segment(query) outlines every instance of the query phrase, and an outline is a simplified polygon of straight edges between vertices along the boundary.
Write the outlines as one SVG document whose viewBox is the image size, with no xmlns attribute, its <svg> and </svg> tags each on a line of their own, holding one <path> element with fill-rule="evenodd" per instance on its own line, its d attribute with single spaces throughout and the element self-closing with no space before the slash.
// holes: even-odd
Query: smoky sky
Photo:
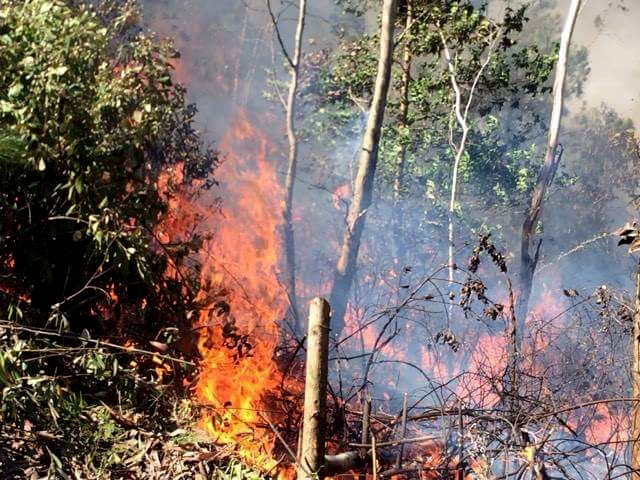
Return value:
<svg viewBox="0 0 640 480">
<path fill-rule="evenodd" d="M 580 15 L 575 34 L 576 42 L 588 48 L 591 69 L 591 73 L 585 87 L 585 100 L 592 105 L 597 105 L 603 102 L 616 109 L 620 116 L 631 118 L 637 126 L 640 120 L 640 4 L 637 0 L 623 2 L 625 9 L 620 8 L 620 2 L 609 6 L 610 2 L 603 0 L 587 0 Z M 565 9 L 569 1 L 560 1 L 558 9 Z"/>
<path fill-rule="evenodd" d="M 151 28 L 175 38 L 176 45 L 183 54 L 183 68 L 189 72 L 187 86 L 190 100 L 197 104 L 199 111 L 199 127 L 206 132 L 205 140 L 215 143 L 227 129 L 229 117 L 239 103 L 254 111 L 271 110 L 275 114 L 267 126 L 273 139 L 285 148 L 284 117 L 277 100 L 265 101 L 265 92 L 273 91 L 273 78 L 279 79 L 281 91 L 285 92 L 288 79 L 285 62 L 266 8 L 267 0 L 143 0 L 143 8 Z M 620 116 L 640 123 L 640 28 L 640 2 L 636 0 L 586 0 L 577 22 L 574 37 L 574 48 L 587 48 L 590 71 L 584 84 L 583 94 L 569 101 L 565 114 L 564 124 L 569 126 L 573 117 L 585 108 L 597 108 L 602 104 L 615 109 Z M 309 1 L 303 47 L 303 51 L 332 50 L 344 33 L 372 32 L 376 26 L 374 9 L 361 19 L 345 13 L 335 0 Z M 549 31 L 541 48 L 548 50 L 551 42 L 559 40 L 561 28 L 570 0 L 531 0 L 530 17 L 531 29 Z M 297 13 L 296 2 L 272 0 L 273 10 L 278 19 L 285 48 L 291 51 Z M 301 182 L 295 197 L 307 205 L 314 202 L 327 206 L 332 202 L 325 192 L 312 191 L 304 185 L 305 167 L 312 155 L 303 151 L 300 176 Z M 608 224 L 605 228 L 624 223 L 632 213 L 623 206 L 607 210 Z M 352 141 L 333 152 L 334 157 L 351 159 L 360 139 L 359 135 L 354 135 Z M 498 13 L 502 8 L 519 4 L 522 0 L 490 0 L 491 11 Z M 576 219 L 564 218 L 565 213 L 554 213 L 549 225 L 555 220 L 562 223 L 576 223 Z M 340 179 L 333 178 L 335 185 L 324 185 L 333 191 Z M 340 222 L 332 237 L 339 238 Z M 556 13 L 556 19 L 547 15 L 550 9 Z M 554 22 L 549 30 L 542 22 Z M 275 71 L 278 77 L 270 77 L 269 71 Z M 547 239 L 547 249 L 552 249 L 552 243 Z M 544 11 L 544 17 L 536 12 Z"/>
</svg>

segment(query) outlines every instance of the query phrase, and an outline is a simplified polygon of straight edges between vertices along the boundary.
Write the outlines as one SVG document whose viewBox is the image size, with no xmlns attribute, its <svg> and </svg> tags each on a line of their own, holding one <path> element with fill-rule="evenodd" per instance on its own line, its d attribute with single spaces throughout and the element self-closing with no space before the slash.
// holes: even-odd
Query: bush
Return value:
<svg viewBox="0 0 640 480">
<path fill-rule="evenodd" d="M 141 456 L 123 467 L 123 448 L 131 453 L 129 429 L 169 432 L 192 420 L 174 416 L 185 383 L 193 371 L 192 350 L 177 340 L 190 329 L 190 318 L 199 307 L 197 300 L 199 268 L 192 258 L 202 239 L 195 233 L 183 232 L 178 239 L 158 236 L 174 194 L 193 196 L 211 186 L 216 153 L 204 147 L 192 125 L 196 109 L 185 102 L 185 90 L 171 81 L 172 61 L 177 55 L 169 42 L 160 43 L 136 26 L 138 11 L 132 2 L 110 2 L 92 6 L 69 0 L 0 0 L 0 299 L 0 389 L 0 471 L 3 479 L 47 473 L 61 477 L 77 471 L 84 478 L 116 467 L 119 472 L 144 460 Z"/>
<path fill-rule="evenodd" d="M 186 238 L 177 245 L 159 245 L 153 234 L 167 208 L 167 193 L 199 181 L 206 188 L 215 159 L 213 152 L 204 150 L 191 124 L 196 108 L 185 104 L 184 90 L 171 81 L 171 59 L 177 55 L 168 43 L 157 44 L 144 33 L 132 33 L 130 24 L 137 11 L 129 4 L 101 13 L 87 6 L 74 7 L 62 1 L 29 0 L 22 2 L 0 0 L 0 127 L 14 150 L 19 143 L 23 151 L 2 162 L 0 204 L 1 226 L 0 257 L 4 295 L 30 310 L 30 317 L 71 325 L 76 330 L 95 328 L 109 311 L 123 314 L 117 306 L 135 309 L 135 315 L 151 323 L 168 316 L 184 317 L 197 275 L 188 275 L 175 284 L 164 274 L 169 264 L 180 265 L 197 244 L 197 238 Z M 159 175 L 179 170 L 184 175 L 170 174 L 162 192 L 158 187 Z"/>
</svg>

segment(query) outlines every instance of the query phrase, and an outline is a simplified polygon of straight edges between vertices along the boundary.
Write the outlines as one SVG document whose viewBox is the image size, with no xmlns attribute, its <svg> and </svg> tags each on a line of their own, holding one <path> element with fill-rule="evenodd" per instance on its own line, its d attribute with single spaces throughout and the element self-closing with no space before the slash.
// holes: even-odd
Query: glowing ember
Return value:
<svg viewBox="0 0 640 480">
<path fill-rule="evenodd" d="M 628 440 L 629 422 L 628 418 L 611 411 L 607 405 L 603 404 L 599 404 L 594 407 L 592 416 L 586 415 L 587 424 L 585 430 L 585 437 L 590 443 L 597 444 L 605 444 L 609 442 L 624 442 Z"/>
<path fill-rule="evenodd" d="M 344 206 L 345 199 L 348 199 L 350 196 L 350 192 L 351 188 L 350 184 L 343 184 L 335 189 L 331 196 L 333 207 L 337 210 L 343 210 Z"/>
<path fill-rule="evenodd" d="M 506 344 L 506 340 L 504 336 L 493 336 L 486 334 L 482 334 L 478 337 L 475 350 L 472 352 L 471 359 L 467 368 L 468 373 L 460 384 L 458 394 L 463 398 L 467 398 L 476 405 L 487 406 L 494 406 L 500 401 L 499 393 L 495 391 L 491 383 L 486 379 L 495 378 L 499 378 L 505 370 L 507 362 Z"/>
</svg>

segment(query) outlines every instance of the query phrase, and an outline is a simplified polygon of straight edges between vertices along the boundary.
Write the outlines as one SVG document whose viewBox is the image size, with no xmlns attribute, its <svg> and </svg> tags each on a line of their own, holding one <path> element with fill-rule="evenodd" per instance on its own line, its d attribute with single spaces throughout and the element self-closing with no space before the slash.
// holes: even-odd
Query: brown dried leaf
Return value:
<svg viewBox="0 0 640 480">
<path fill-rule="evenodd" d="M 165 343 L 154 341 L 149 341 L 149 344 L 156 350 L 160 352 L 165 353 L 168 351 L 169 346 Z"/>
<path fill-rule="evenodd" d="M 625 245 L 629 245 L 629 252 L 632 253 L 640 251 L 640 230 L 638 229 L 638 225 L 635 221 L 629 224 L 629 222 L 619 229 L 613 232 L 615 236 L 616 235 L 620 237 L 618 244 L 618 246 Z"/>
<path fill-rule="evenodd" d="M 640 251 L 640 237 L 638 237 L 634 239 L 629 246 L 629 252 L 632 253 L 639 251 Z"/>
</svg>

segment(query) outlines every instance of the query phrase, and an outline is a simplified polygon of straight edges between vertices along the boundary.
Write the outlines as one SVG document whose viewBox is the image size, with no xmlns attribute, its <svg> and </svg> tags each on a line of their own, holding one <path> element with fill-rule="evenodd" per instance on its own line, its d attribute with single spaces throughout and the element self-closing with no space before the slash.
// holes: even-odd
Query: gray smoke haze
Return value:
<svg viewBox="0 0 640 480">
<path fill-rule="evenodd" d="M 591 71 L 585 85 L 583 96 L 578 100 L 596 108 L 602 102 L 615 109 L 620 116 L 631 118 L 637 125 L 640 120 L 640 37 L 640 3 L 636 1 L 620 0 L 586 0 L 580 12 L 573 38 L 574 47 L 587 47 Z M 537 6 L 552 6 L 557 15 L 554 24 L 557 36 L 547 40 L 556 42 L 559 38 L 559 29 L 570 4 L 570 0 L 535 0 L 526 2 L 520 1 L 494 0 L 490 2 L 493 11 L 500 12 L 508 5 L 530 4 L 534 13 Z M 532 15 L 532 24 L 536 24 L 536 16 Z"/>
<path fill-rule="evenodd" d="M 624 10 L 615 6 L 609 6 L 607 1 L 591 0 L 585 4 L 576 29 L 576 42 L 586 47 L 589 52 L 591 72 L 585 87 L 585 102 L 595 106 L 604 103 L 614 108 L 621 116 L 631 118 L 636 125 L 640 124 L 640 27 L 640 3 L 636 1 L 622 3 L 628 7 Z M 565 8 L 568 2 L 559 2 L 559 8 Z"/>
<path fill-rule="evenodd" d="M 200 124 L 208 139 L 214 142 L 224 134 L 235 108 L 241 106 L 259 115 L 270 111 L 270 122 L 258 125 L 272 137 L 282 154 L 272 160 L 281 173 L 285 155 L 284 116 L 277 101 L 266 101 L 264 93 L 273 91 L 270 81 L 287 81 L 280 51 L 263 0 L 144 0 L 145 16 L 152 29 L 176 38 L 176 45 L 183 55 L 178 78 L 186 83 L 190 99 L 198 105 Z M 581 112 L 605 104 L 624 118 L 640 121 L 640 2 L 628 2 L 626 12 L 601 0 L 587 1 L 576 27 L 575 45 L 587 47 L 590 71 L 582 96 L 570 101 L 562 141 L 568 147 L 565 155 L 567 170 L 578 176 L 577 182 L 606 182 L 594 178 L 601 159 L 591 155 L 586 164 L 573 144 L 584 141 L 573 129 Z M 601 284 L 610 284 L 629 289 L 634 261 L 623 251 L 613 259 L 601 253 L 612 251 L 613 239 L 600 240 L 572 255 L 558 258 L 573 247 L 621 224 L 636 213 L 625 198 L 606 198 L 598 201 L 591 219 L 576 217 L 577 193 L 570 185 L 563 194 L 554 192 L 544 213 L 544 246 L 540 272 L 535 279 L 537 296 L 549 289 L 556 294 L 564 287 L 576 287 L 588 293 Z M 321 154 L 302 146 L 300 173 L 295 199 L 297 222 L 298 261 L 305 297 L 326 292 L 335 263 L 349 192 L 344 187 L 350 183 L 362 128 L 362 119 L 351 124 L 347 142 L 339 142 Z M 395 214 L 393 205 L 378 202 L 371 208 L 364 237 L 363 266 L 352 295 L 358 307 L 352 313 L 359 322 L 399 300 L 398 287 L 436 269 L 444 251 L 444 227 L 433 218 L 421 199 L 406 201 L 407 216 L 417 227 L 399 242 L 414 270 L 390 281 L 389 271 L 402 269 L 392 261 L 393 230 L 389 227 Z M 472 354 L 454 355 L 448 349 L 434 347 L 433 337 L 449 326 L 469 349 L 484 341 L 488 357 L 503 326 L 469 321 L 456 326 L 425 308 L 423 321 L 410 320 L 406 332 L 396 340 L 407 362 L 445 365 L 450 376 L 460 365 L 483 362 Z M 310 51 L 334 48 L 343 32 L 371 30 L 373 15 L 363 20 L 344 14 L 332 0 L 310 1 L 304 47 Z M 426 380 L 406 365 L 385 364 L 373 378 L 394 394 L 398 391 L 417 389 Z M 524 207 L 509 208 L 517 231 L 505 232 L 502 240 L 512 268 L 517 269 L 518 231 Z M 273 1 L 275 12 L 281 12 L 282 35 L 289 50 L 295 24 L 296 8 Z M 550 27 L 556 36 L 546 38 L 548 43 L 555 41 L 569 0 L 550 1 L 558 16 Z M 550 352 L 569 356 L 562 342 L 547 346 Z M 498 209 L 481 213 L 489 219 L 508 214 Z M 491 8 L 499 11 L 507 3 L 495 0 Z M 319 162 L 326 164 L 324 172 L 308 167 Z M 353 363 L 340 366 L 346 376 Z M 341 350 L 364 348 L 354 343 Z M 497 300 L 504 301 L 507 295 L 503 292 Z M 542 21 L 532 15 L 532 24 Z M 579 371 L 574 382 L 581 379 Z M 540 362 L 546 361 L 542 352 Z"/>
</svg>

